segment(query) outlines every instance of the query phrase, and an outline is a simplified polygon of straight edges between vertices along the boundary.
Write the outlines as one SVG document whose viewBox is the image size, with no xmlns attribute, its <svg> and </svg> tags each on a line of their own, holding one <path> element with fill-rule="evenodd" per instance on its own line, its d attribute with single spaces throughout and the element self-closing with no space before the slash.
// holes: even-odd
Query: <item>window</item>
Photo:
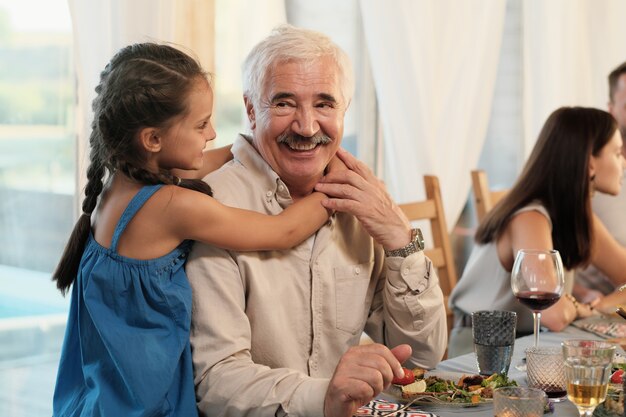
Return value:
<svg viewBox="0 0 626 417">
<path fill-rule="evenodd" d="M 50 415 L 52 393 L 69 300 L 61 296 L 49 278 L 61 254 L 74 222 L 75 175 L 74 96 L 74 80 L 72 70 L 72 39 L 70 18 L 66 0 L 0 0 L 0 366 L 0 415 L 19 415 L 23 416 Z"/>
<path fill-rule="evenodd" d="M 59 258 L 74 221 L 75 156 L 73 116 L 74 94 L 74 81 L 72 73 L 72 48 L 71 25 L 66 2 L 62 0 L 26 0 L 20 1 L 0 0 L 0 63 L 0 116 L 0 246 L 0 279 L 16 280 L 14 274 L 27 275 L 30 271 L 50 274 Z"/>
</svg>

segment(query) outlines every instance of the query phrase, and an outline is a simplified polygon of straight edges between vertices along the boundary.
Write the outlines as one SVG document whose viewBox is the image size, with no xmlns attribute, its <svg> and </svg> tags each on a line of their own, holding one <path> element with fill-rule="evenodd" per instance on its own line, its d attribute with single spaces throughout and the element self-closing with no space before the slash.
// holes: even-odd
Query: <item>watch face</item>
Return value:
<svg viewBox="0 0 626 417">
<path fill-rule="evenodd" d="M 393 256 L 406 257 L 416 252 L 423 250 L 425 245 L 422 233 L 419 228 L 414 228 L 416 229 L 412 229 L 411 240 L 405 247 L 398 249 L 387 251 L 386 249 L 385 252 L 386 256 Z"/>
<path fill-rule="evenodd" d="M 424 239 L 422 234 L 421 229 L 417 228 L 416 231 L 416 235 L 415 240 L 417 247 L 421 250 L 423 250 L 425 246 L 425 244 Z"/>
</svg>

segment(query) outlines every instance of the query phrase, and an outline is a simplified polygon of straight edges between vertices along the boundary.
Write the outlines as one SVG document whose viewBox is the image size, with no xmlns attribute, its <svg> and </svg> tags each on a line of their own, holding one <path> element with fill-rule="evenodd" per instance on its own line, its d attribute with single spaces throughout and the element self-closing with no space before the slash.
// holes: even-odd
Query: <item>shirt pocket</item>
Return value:
<svg viewBox="0 0 626 417">
<path fill-rule="evenodd" d="M 336 328 L 350 333 L 355 334 L 362 331 L 367 317 L 374 289 L 370 291 L 371 273 L 373 262 L 339 267 L 334 268 L 335 284 L 336 314 Z"/>
</svg>

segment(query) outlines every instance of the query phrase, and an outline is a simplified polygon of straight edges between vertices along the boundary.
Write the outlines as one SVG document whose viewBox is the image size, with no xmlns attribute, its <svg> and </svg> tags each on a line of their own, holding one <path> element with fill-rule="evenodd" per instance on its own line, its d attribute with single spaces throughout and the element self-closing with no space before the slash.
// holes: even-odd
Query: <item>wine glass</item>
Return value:
<svg viewBox="0 0 626 417">
<path fill-rule="evenodd" d="M 545 250 L 523 249 L 518 251 L 511 273 L 511 285 L 513 293 L 518 300 L 532 311 L 534 323 L 534 346 L 537 347 L 541 315 L 541 311 L 551 306 L 557 302 L 562 294 L 564 286 L 564 275 L 561 257 L 557 250 Z"/>
<path fill-rule="evenodd" d="M 592 340 L 567 340 L 562 343 L 563 357 L 564 357 L 568 399 L 576 405 L 580 415 L 590 417 L 597 405 L 605 400 L 608 389 L 608 384 L 611 372 L 614 353 L 616 349 L 616 345 L 604 341 Z"/>
</svg>

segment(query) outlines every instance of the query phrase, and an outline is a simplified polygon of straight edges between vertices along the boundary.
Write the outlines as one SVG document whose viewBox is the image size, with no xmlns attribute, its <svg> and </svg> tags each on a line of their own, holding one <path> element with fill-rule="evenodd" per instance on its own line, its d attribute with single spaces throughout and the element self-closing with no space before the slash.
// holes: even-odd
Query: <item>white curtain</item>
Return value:
<svg viewBox="0 0 626 417">
<path fill-rule="evenodd" d="M 448 226 L 452 229 L 466 201 L 470 183 L 470 172 L 477 164 L 487 128 L 496 76 L 505 12 L 505 0 L 478 0 L 470 1 L 442 0 L 397 0 L 392 3 L 375 0 L 360 0 L 366 43 L 369 51 L 384 136 L 385 149 L 386 183 L 395 201 L 404 202 L 424 198 L 422 179 L 423 174 L 433 174 L 439 177 Z"/>
<path fill-rule="evenodd" d="M 240 0 L 68 0 L 72 19 L 75 44 L 75 63 L 78 83 L 77 142 L 78 149 L 77 178 L 78 199 L 76 207 L 79 211 L 86 179 L 85 174 L 88 163 L 88 140 L 92 118 L 91 103 L 95 94 L 94 89 L 99 80 L 99 74 L 115 52 L 130 43 L 150 41 L 161 42 L 171 42 L 184 48 L 198 59 L 206 70 L 213 72 L 221 66 L 228 69 L 217 74 L 217 81 L 227 85 L 232 76 L 236 78 L 235 84 L 241 89 L 240 63 L 251 48 L 259 39 L 267 35 L 271 28 L 286 21 L 284 0 L 270 0 L 263 2 L 249 2 Z M 226 62 L 215 62 L 215 55 L 221 56 Z M 226 53 L 220 53 L 219 47 L 226 49 Z M 216 31 L 223 36 L 216 40 Z M 228 67 L 233 60 L 237 63 Z"/>
<path fill-rule="evenodd" d="M 608 89 L 607 77 L 611 70 L 626 60 L 626 3 L 622 0 L 526 0 L 522 2 L 523 12 L 523 41 L 524 59 L 523 99 L 524 121 L 524 151 L 526 156 L 531 152 L 541 127 L 550 113 L 558 107 L 577 105 L 607 109 Z"/>
<path fill-rule="evenodd" d="M 93 119 L 91 104 L 95 96 L 94 90 L 98 83 L 100 73 L 116 51 L 130 43 L 146 41 L 173 41 L 174 27 L 171 17 L 174 15 L 173 0 L 136 0 L 132 1 L 118 0 L 68 0 L 72 21 L 74 41 L 74 52 L 77 83 L 78 101 L 76 121 L 77 127 L 77 209 L 79 213 L 86 181 L 86 171 L 89 159 L 89 142 L 90 126 Z"/>
</svg>

